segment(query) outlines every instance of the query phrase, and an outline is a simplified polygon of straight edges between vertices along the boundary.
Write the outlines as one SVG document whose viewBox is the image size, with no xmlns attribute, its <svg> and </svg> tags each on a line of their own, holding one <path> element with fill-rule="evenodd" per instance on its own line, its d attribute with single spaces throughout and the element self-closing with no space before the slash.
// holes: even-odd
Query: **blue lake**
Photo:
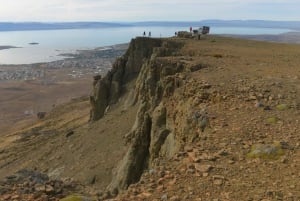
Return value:
<svg viewBox="0 0 300 201">
<path fill-rule="evenodd" d="M 25 64 L 43 62 L 47 62 L 62 59 L 63 57 L 57 55 L 63 53 L 71 53 L 81 49 L 89 49 L 123 43 L 128 43 L 133 37 L 142 36 L 144 31 L 148 34 L 151 30 L 151 37 L 168 37 L 173 36 L 176 31 L 188 31 L 189 27 L 121 27 L 119 28 L 109 28 L 87 29 L 52 30 L 32 31 L 16 31 L 0 32 L 0 46 L 10 45 L 19 47 L 21 48 L 16 48 L 0 50 L 0 64 Z M 211 27 L 211 34 L 278 34 L 292 31 L 288 29 L 255 28 L 219 27 Z M 37 45 L 30 45 L 31 42 L 40 43 Z"/>
</svg>

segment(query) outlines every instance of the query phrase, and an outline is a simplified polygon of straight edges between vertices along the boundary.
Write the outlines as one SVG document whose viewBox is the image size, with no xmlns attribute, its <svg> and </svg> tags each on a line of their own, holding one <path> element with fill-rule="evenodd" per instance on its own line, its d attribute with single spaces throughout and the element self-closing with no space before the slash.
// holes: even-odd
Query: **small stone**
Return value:
<svg viewBox="0 0 300 201">
<path fill-rule="evenodd" d="M 140 194 L 142 197 L 150 197 L 152 194 L 148 192 L 144 192 Z"/>
<path fill-rule="evenodd" d="M 195 169 L 195 165 L 193 164 L 189 164 L 188 167 L 188 169 Z"/>
<path fill-rule="evenodd" d="M 185 172 L 188 174 L 194 174 L 195 173 L 195 169 L 189 169 Z"/>
<path fill-rule="evenodd" d="M 158 192 L 162 192 L 167 188 L 163 185 L 161 185 L 157 187 L 156 190 Z"/>
<path fill-rule="evenodd" d="M 160 184 L 162 184 L 164 182 L 164 178 L 159 178 L 161 179 L 158 179 L 157 183 Z"/>
<path fill-rule="evenodd" d="M 290 185 L 291 190 L 292 189 L 295 189 L 297 187 L 294 185 Z"/>
<path fill-rule="evenodd" d="M 209 173 L 207 172 L 205 172 L 201 175 L 204 177 L 208 177 L 209 175 Z"/>
<path fill-rule="evenodd" d="M 156 170 L 154 169 L 150 169 L 149 172 L 150 175 L 154 175 L 156 172 Z"/>
<path fill-rule="evenodd" d="M 264 110 L 271 110 L 271 107 L 270 106 L 266 106 L 265 105 Z"/>
<path fill-rule="evenodd" d="M 158 186 L 154 183 L 152 184 L 151 184 L 148 186 L 152 189 L 158 188 L 156 187 Z"/>
<path fill-rule="evenodd" d="M 187 190 L 188 188 L 188 191 L 194 191 L 194 188 L 192 186 L 188 186 Z"/>
<path fill-rule="evenodd" d="M 282 94 L 278 94 L 278 98 L 280 99 L 284 99 L 284 96 Z"/>
<path fill-rule="evenodd" d="M 163 194 L 161 197 L 161 200 L 163 201 L 167 201 L 168 199 L 168 198 L 167 194 Z"/>
<path fill-rule="evenodd" d="M 284 156 L 281 160 L 282 163 L 286 164 L 288 161 L 289 160 L 285 157 Z"/>
<path fill-rule="evenodd" d="M 228 164 L 234 164 L 235 162 L 236 161 L 230 160 L 228 160 Z"/>
<path fill-rule="evenodd" d="M 20 196 L 18 195 L 14 195 L 10 197 L 12 198 L 10 199 L 14 200 L 20 198 Z"/>
<path fill-rule="evenodd" d="M 215 179 L 213 182 L 214 185 L 218 185 L 219 186 L 223 184 L 223 180 L 219 179 Z"/>
<path fill-rule="evenodd" d="M 39 184 L 35 185 L 34 189 L 35 187 L 35 191 L 40 192 L 45 192 L 46 189 L 45 186 L 46 185 Z"/>
<path fill-rule="evenodd" d="M 11 195 L 9 194 L 5 195 L 1 198 L 4 200 L 10 200 L 11 199 Z"/>
<path fill-rule="evenodd" d="M 265 106 L 261 103 L 257 101 L 255 103 L 255 107 L 260 108 L 258 107 L 263 107 Z"/>
<path fill-rule="evenodd" d="M 229 153 L 225 150 L 221 150 L 215 155 L 218 156 L 227 156 L 228 154 Z"/>
<path fill-rule="evenodd" d="M 207 172 L 208 172 L 214 168 L 210 165 L 195 164 L 195 169 L 200 172 L 202 173 Z"/>
<path fill-rule="evenodd" d="M 212 161 L 216 161 L 218 158 L 218 156 L 214 155 L 210 155 L 212 156 L 208 156 L 207 160 Z"/>
<path fill-rule="evenodd" d="M 215 175 L 214 174 L 213 179 L 219 179 L 224 180 L 225 179 L 224 176 L 219 175 Z"/>
<path fill-rule="evenodd" d="M 169 182 L 168 181 L 168 185 L 172 186 L 176 184 L 177 179 L 175 178 Z"/>
<path fill-rule="evenodd" d="M 54 192 L 54 188 L 50 185 L 46 185 L 45 188 L 45 192 L 48 194 L 52 194 Z"/>
<path fill-rule="evenodd" d="M 193 147 L 189 146 L 185 146 L 184 149 L 186 152 L 192 152 L 193 151 Z"/>
<path fill-rule="evenodd" d="M 166 173 L 164 172 L 166 171 L 161 170 L 163 171 L 161 171 L 158 173 L 159 177 L 164 177 Z"/>
<path fill-rule="evenodd" d="M 181 199 L 177 196 L 172 196 L 170 199 L 170 201 L 180 201 Z"/>
<path fill-rule="evenodd" d="M 193 152 L 188 152 L 188 156 L 191 162 L 195 162 L 196 163 L 200 162 L 202 158 L 201 157 L 197 157 L 195 153 Z"/>
</svg>

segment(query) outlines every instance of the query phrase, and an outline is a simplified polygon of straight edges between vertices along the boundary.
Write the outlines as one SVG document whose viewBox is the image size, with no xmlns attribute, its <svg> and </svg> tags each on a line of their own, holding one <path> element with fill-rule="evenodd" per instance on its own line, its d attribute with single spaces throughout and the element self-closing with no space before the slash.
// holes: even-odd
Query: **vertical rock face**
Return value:
<svg viewBox="0 0 300 201">
<path fill-rule="evenodd" d="M 94 77 L 94 85 L 93 96 L 90 96 L 91 110 L 90 114 L 90 118 L 91 120 L 95 120 L 101 118 L 103 115 L 108 104 L 109 99 L 109 95 L 110 83 L 106 80 L 108 79 L 101 79 L 101 77 Z"/>
<path fill-rule="evenodd" d="M 159 155 L 162 147 L 171 132 L 167 125 L 167 109 L 163 99 L 172 95 L 176 88 L 180 86 L 180 79 L 176 75 L 184 70 L 184 64 L 177 61 L 173 61 L 170 57 L 176 55 L 178 50 L 184 45 L 179 41 L 154 39 L 148 38 L 139 38 L 132 40 L 128 50 L 124 56 L 116 61 L 111 71 L 103 78 L 96 81 L 92 96 L 89 98 L 92 106 L 91 115 L 91 120 L 98 120 L 104 115 L 106 106 L 116 103 L 120 97 L 128 91 L 127 84 L 135 79 L 135 87 L 133 90 L 132 98 L 134 104 L 139 104 L 139 109 L 137 113 L 135 123 L 130 133 L 126 134 L 127 139 L 130 143 L 128 150 L 122 161 L 120 163 L 108 188 L 109 192 L 117 192 L 126 189 L 129 185 L 138 181 L 142 173 L 146 167 L 151 166 L 151 164 Z M 170 144 L 163 149 L 169 149 Z M 175 143 L 171 143 L 172 150 Z M 174 140 L 174 134 L 170 138 Z"/>
<path fill-rule="evenodd" d="M 135 85 L 135 97 L 137 103 L 141 105 L 136 117 L 136 122 L 131 131 L 127 136 L 130 136 L 131 144 L 127 153 L 120 165 L 116 175 L 113 180 L 109 188 L 111 191 L 122 190 L 126 189 L 130 183 L 137 182 L 145 167 L 150 165 L 159 155 L 160 150 L 169 134 L 171 132 L 167 127 L 167 110 L 162 99 L 166 96 L 170 96 L 178 85 L 175 74 L 183 71 L 184 67 L 182 63 L 166 61 L 163 57 L 165 57 L 174 54 L 181 44 L 176 43 L 172 41 L 165 41 L 161 46 L 154 49 L 151 57 L 147 59 L 141 67 L 139 75 L 136 80 Z"/>
<path fill-rule="evenodd" d="M 152 54 L 153 48 L 161 46 L 162 41 L 160 39 L 144 38 L 137 38 L 132 40 L 126 53 L 114 63 L 112 70 L 108 72 L 106 76 L 95 81 L 94 88 L 90 97 L 91 109 L 91 113 L 90 120 L 95 121 L 103 117 L 106 108 L 109 104 L 113 104 L 117 102 L 120 96 L 125 92 L 126 84 L 137 77 L 145 60 L 147 60 Z"/>
<path fill-rule="evenodd" d="M 132 129 L 131 134 L 134 136 L 127 152 L 120 164 L 114 177 L 111 183 L 107 189 L 111 192 L 116 192 L 121 191 L 128 188 L 129 185 L 138 181 L 139 181 L 141 175 L 144 169 L 147 165 L 148 160 L 149 156 L 149 146 L 151 139 L 150 140 L 151 126 L 152 124 L 150 115 L 148 112 L 148 107 L 146 103 L 140 105 L 139 111 L 136 118 L 136 122 Z"/>
<path fill-rule="evenodd" d="M 159 155 L 159 153 L 161 150 L 162 146 L 164 143 L 170 132 L 170 131 L 167 127 L 166 122 L 167 124 L 167 112 L 166 107 L 162 104 L 159 105 L 159 106 L 154 109 L 152 116 L 152 127 L 151 134 L 150 151 L 149 149 L 150 157 L 150 163 L 156 159 Z"/>
</svg>

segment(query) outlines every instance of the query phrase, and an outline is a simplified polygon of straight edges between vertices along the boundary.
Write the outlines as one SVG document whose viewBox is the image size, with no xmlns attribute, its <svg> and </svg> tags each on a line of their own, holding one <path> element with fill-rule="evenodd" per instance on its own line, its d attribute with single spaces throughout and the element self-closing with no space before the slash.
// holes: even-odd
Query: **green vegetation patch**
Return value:
<svg viewBox="0 0 300 201">
<path fill-rule="evenodd" d="M 269 117 L 268 119 L 267 117 L 267 121 L 266 119 L 267 123 L 272 124 L 274 124 L 278 122 L 278 119 L 275 117 Z"/>
<path fill-rule="evenodd" d="M 284 156 L 284 152 L 280 143 L 276 142 L 272 143 L 274 144 L 257 144 L 252 146 L 250 153 L 249 153 L 246 155 L 250 158 L 258 158 L 267 159 L 271 159 L 275 160 L 280 158 L 283 154 Z"/>
<path fill-rule="evenodd" d="M 280 104 L 276 106 L 277 110 L 280 110 L 281 111 L 289 109 L 289 106 L 286 104 Z"/>
<path fill-rule="evenodd" d="M 61 201 L 91 201 L 91 200 L 85 197 L 78 195 L 71 195 L 65 198 L 59 200 Z"/>
</svg>

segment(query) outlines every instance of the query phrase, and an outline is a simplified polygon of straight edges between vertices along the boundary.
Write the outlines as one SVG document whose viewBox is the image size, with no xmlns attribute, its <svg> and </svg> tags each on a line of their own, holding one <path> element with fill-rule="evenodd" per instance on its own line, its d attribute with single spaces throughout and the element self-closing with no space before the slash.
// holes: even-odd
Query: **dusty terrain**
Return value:
<svg viewBox="0 0 300 201">
<path fill-rule="evenodd" d="M 140 122 L 134 124 L 135 119 L 142 121 L 137 114 L 143 114 L 144 119 L 151 118 L 150 123 L 155 125 L 155 115 L 160 112 L 159 106 L 166 110 L 164 126 L 170 131 L 169 136 L 173 136 L 175 145 L 167 144 L 173 141 L 166 137 L 156 155 L 148 155 L 148 164 L 138 182 L 130 185 L 128 190 L 120 192 L 118 196 L 111 200 L 193 200 L 226 201 L 253 200 L 257 201 L 278 200 L 300 200 L 300 110 L 300 68 L 299 45 L 252 41 L 213 36 L 207 36 L 201 40 L 187 39 L 165 39 L 165 49 L 151 58 L 138 77 L 126 83 L 126 93 L 121 94 L 117 102 L 111 105 L 100 120 L 88 123 L 90 106 L 88 98 L 80 98 L 55 107 L 45 119 L 35 122 L 30 126 L 2 138 L 2 146 L 0 152 L 0 177 L 4 178 L 23 168 L 36 170 L 48 174 L 52 179 L 70 178 L 81 183 L 86 190 L 79 192 L 100 199 L 109 198 L 109 192 L 105 193 L 105 187 L 109 184 L 118 165 L 136 136 L 130 136 L 133 140 L 128 139 L 126 135 Z M 147 91 L 149 80 L 139 80 L 142 73 L 146 74 L 147 66 L 164 70 L 160 72 L 151 71 L 156 77 L 159 73 L 159 83 L 174 79 L 176 84 L 163 89 L 163 94 L 158 105 L 151 113 L 149 109 L 145 114 L 141 113 L 141 102 L 152 100 L 152 93 Z M 257 145 L 269 145 L 271 155 L 248 155 Z M 124 109 L 124 104 L 130 95 L 130 88 L 139 92 L 137 103 Z M 4 191 L 4 195 L 18 195 L 17 200 L 22 200 L 23 195 L 15 191 Z M 198 121 L 204 111 L 207 122 Z M 170 75 L 174 66 L 181 70 Z"/>
<path fill-rule="evenodd" d="M 70 101 L 71 99 L 83 96 L 88 96 L 91 91 L 92 77 L 97 74 L 104 74 L 110 69 L 115 58 L 123 54 L 127 47 L 126 43 L 121 45 L 113 46 L 103 52 L 101 48 L 93 50 L 81 51 L 77 54 L 67 55 L 75 58 L 47 63 L 23 65 L 4 65 L 0 66 L 0 126 L 1 135 L 16 131 L 29 123 L 36 121 L 38 112 L 48 112 L 57 105 Z"/>
</svg>

